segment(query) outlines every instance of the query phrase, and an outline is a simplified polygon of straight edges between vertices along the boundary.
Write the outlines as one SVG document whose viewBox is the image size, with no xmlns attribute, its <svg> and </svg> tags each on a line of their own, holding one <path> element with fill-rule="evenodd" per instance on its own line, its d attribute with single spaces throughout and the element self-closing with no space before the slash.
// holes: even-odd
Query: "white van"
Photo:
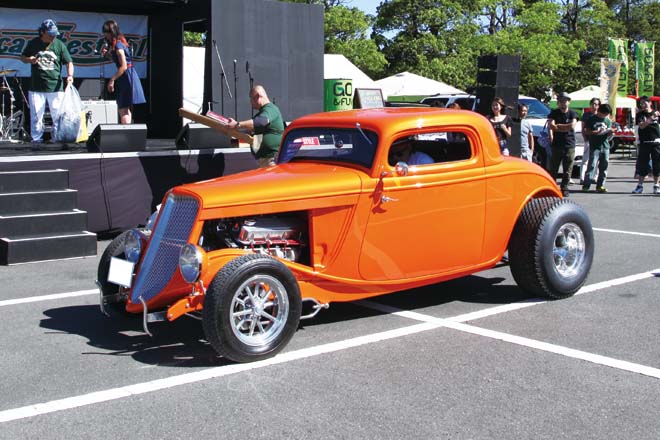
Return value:
<svg viewBox="0 0 660 440">
<path fill-rule="evenodd" d="M 533 127 L 534 136 L 538 137 L 546 122 L 550 109 L 542 102 L 535 98 L 523 95 L 519 95 L 518 102 L 527 105 L 529 110 L 528 115 Z M 422 99 L 419 103 L 440 107 L 447 107 L 454 103 L 458 103 L 462 109 L 472 110 L 476 110 L 476 96 L 467 94 L 448 94 L 446 95 L 433 95 Z"/>
</svg>

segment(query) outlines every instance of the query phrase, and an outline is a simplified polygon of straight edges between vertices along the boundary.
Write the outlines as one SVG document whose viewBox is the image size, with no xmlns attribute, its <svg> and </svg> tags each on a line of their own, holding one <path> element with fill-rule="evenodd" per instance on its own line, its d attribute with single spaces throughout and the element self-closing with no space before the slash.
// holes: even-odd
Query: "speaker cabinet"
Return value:
<svg viewBox="0 0 660 440">
<path fill-rule="evenodd" d="M 177 136 L 175 142 L 177 149 L 203 149 L 226 148 L 233 147 L 230 138 L 215 130 L 202 124 L 192 122 L 186 124 L 180 131 Z"/>
<path fill-rule="evenodd" d="M 145 151 L 146 145 L 147 129 L 146 124 L 98 124 L 89 138 L 87 142 L 88 150 L 92 151 L 109 152 L 130 152 Z"/>
<path fill-rule="evenodd" d="M 477 63 L 478 67 L 477 76 L 477 80 L 476 103 L 475 110 L 484 115 L 489 115 L 491 104 L 494 97 L 502 97 L 507 107 L 506 112 L 512 118 L 517 119 L 518 113 L 517 107 L 518 103 L 521 57 L 518 55 L 486 55 L 478 57 Z"/>
<path fill-rule="evenodd" d="M 83 110 L 86 114 L 87 120 L 87 129 L 88 133 L 92 133 L 98 124 L 116 124 L 119 122 L 118 117 L 116 101 L 92 100 L 82 100 Z"/>
</svg>

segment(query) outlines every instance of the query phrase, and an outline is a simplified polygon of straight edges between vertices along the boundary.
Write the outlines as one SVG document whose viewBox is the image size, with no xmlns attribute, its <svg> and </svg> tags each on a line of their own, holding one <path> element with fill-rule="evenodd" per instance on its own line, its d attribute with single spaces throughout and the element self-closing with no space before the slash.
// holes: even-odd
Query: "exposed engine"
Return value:
<svg viewBox="0 0 660 440">
<path fill-rule="evenodd" d="M 284 214 L 213 220 L 205 223 L 203 232 L 199 245 L 207 251 L 216 249 L 229 248 L 249 249 L 256 253 L 265 254 L 295 262 L 301 262 L 301 258 L 306 255 L 307 235 L 306 217 L 302 214 Z"/>
</svg>

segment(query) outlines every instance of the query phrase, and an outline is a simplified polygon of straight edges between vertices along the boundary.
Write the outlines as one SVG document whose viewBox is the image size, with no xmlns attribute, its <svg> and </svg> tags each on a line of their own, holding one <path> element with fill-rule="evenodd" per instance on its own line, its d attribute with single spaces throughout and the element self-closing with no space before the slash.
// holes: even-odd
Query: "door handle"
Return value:
<svg viewBox="0 0 660 440">
<path fill-rule="evenodd" d="M 384 194 L 381 198 L 381 203 L 395 202 L 400 200 L 399 199 L 390 197 L 385 195 Z"/>
</svg>

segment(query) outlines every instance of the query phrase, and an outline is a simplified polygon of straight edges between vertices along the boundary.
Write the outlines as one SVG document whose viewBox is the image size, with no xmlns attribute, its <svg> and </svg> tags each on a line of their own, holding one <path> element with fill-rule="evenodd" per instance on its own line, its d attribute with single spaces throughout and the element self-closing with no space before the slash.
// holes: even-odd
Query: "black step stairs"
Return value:
<svg viewBox="0 0 660 440">
<path fill-rule="evenodd" d="M 68 188 L 68 170 L 0 172 L 0 265 L 7 265 L 31 262 L 90 256 L 97 254 L 96 234 L 87 231 L 87 212 L 77 209 L 77 191 Z"/>
</svg>

